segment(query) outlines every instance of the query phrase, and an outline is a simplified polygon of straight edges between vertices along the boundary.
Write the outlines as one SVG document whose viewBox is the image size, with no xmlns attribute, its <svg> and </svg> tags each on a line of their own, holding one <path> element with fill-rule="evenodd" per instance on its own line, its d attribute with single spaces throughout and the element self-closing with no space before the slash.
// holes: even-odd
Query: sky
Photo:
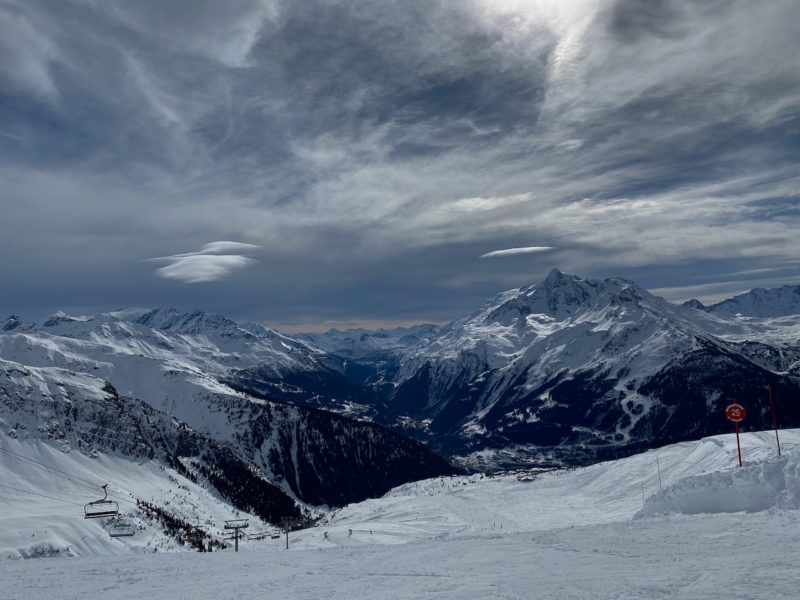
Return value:
<svg viewBox="0 0 800 600">
<path fill-rule="evenodd" d="M 537 282 L 553 267 L 585 277 L 625 276 L 671 300 L 717 300 L 745 290 L 800 282 L 800 8 L 798 0 L 346 0 L 137 0 L 0 0 L 0 312 L 38 318 L 59 309 L 86 314 L 125 306 L 199 308 L 269 324 L 288 331 L 446 321 L 463 316 L 499 291 Z"/>
</svg>

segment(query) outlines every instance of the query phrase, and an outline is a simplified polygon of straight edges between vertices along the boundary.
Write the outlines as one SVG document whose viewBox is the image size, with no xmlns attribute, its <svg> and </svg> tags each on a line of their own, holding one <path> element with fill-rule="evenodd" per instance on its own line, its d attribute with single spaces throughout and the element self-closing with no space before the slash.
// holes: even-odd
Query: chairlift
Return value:
<svg viewBox="0 0 800 600">
<path fill-rule="evenodd" d="M 224 520 L 224 529 L 243 529 L 248 528 L 248 519 L 236 519 L 232 520 Z"/>
<path fill-rule="evenodd" d="M 133 526 L 129 523 L 123 521 L 113 524 L 109 530 L 109 536 L 113 538 L 124 537 L 131 537 L 135 535 L 135 530 Z"/>
<path fill-rule="evenodd" d="M 119 507 L 117 502 L 108 499 L 107 490 L 107 483 L 101 487 L 104 491 L 104 498 L 87 503 L 84 507 L 85 519 L 112 517 L 119 515 Z"/>
</svg>

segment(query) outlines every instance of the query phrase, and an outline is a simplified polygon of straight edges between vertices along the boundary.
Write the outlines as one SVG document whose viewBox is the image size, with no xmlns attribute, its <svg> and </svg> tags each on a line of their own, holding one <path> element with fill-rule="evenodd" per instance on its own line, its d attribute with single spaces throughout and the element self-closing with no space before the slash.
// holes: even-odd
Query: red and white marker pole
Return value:
<svg viewBox="0 0 800 600">
<path fill-rule="evenodd" d="M 742 467 L 742 456 L 739 435 L 739 423 L 744 420 L 746 413 L 744 407 L 736 402 L 733 398 L 732 403 L 726 407 L 725 414 L 728 419 L 735 423 L 735 427 L 737 446 L 739 467 Z"/>
</svg>

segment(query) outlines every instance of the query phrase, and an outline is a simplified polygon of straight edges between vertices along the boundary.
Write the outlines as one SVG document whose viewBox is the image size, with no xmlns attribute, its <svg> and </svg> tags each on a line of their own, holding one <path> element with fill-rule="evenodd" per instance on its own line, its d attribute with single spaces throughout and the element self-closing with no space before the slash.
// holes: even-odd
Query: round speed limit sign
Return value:
<svg viewBox="0 0 800 600">
<path fill-rule="evenodd" d="M 743 406 L 737 403 L 732 403 L 726 407 L 725 412 L 726 417 L 732 422 L 737 423 L 743 421 L 746 415 L 746 412 Z"/>
</svg>

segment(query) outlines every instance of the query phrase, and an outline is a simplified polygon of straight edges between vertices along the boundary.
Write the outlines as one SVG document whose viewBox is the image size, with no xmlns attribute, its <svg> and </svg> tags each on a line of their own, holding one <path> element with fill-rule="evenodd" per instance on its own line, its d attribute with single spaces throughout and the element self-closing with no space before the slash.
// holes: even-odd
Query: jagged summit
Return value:
<svg viewBox="0 0 800 600">
<path fill-rule="evenodd" d="M 2 331 L 11 331 L 19 328 L 20 324 L 20 320 L 18 316 L 12 314 L 7 317 L 2 323 Z"/>
<path fill-rule="evenodd" d="M 707 308 L 703 303 L 696 299 L 692 299 L 683 303 L 682 306 L 699 310 L 706 310 Z"/>
<path fill-rule="evenodd" d="M 557 268 L 553 267 L 550 271 L 543 281 L 542 280 L 542 285 L 550 285 L 557 284 L 565 279 L 581 279 L 575 276 L 565 274 Z"/>
<path fill-rule="evenodd" d="M 472 317 L 481 315 L 485 322 L 495 322 L 508 324 L 522 316 L 537 314 L 545 315 L 561 320 L 569 317 L 581 311 L 612 305 L 622 305 L 654 297 L 631 281 L 620 278 L 610 278 L 603 280 L 587 279 L 574 275 L 566 274 L 554 268 L 541 283 L 503 292 L 487 303 L 484 308 Z"/>
</svg>

